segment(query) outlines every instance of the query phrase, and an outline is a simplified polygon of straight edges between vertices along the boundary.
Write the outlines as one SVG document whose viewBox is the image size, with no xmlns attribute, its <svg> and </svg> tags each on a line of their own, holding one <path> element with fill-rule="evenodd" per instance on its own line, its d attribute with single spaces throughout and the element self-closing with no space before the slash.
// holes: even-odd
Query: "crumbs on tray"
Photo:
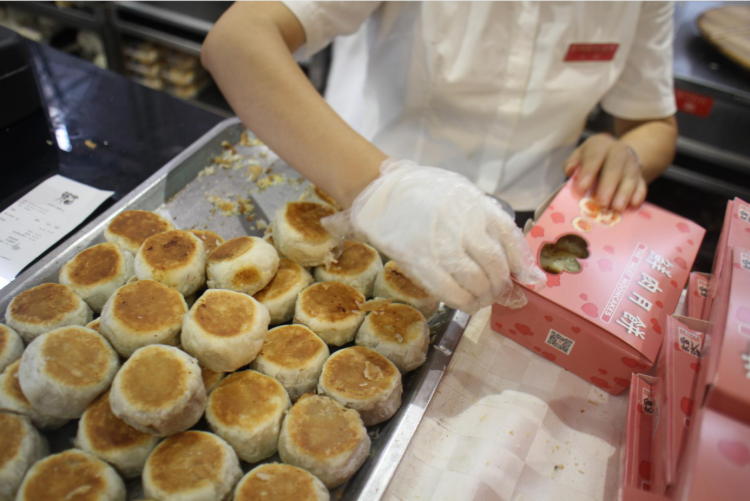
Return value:
<svg viewBox="0 0 750 501">
<path fill-rule="evenodd" d="M 286 177 L 282 174 L 271 174 L 257 180 L 257 184 L 259 191 L 263 191 L 269 187 L 278 184 L 282 183 L 286 181 Z"/>
<path fill-rule="evenodd" d="M 241 146 L 262 146 L 265 144 L 256 137 L 248 133 L 248 131 L 243 131 L 241 135 L 240 142 Z"/>
<path fill-rule="evenodd" d="M 206 194 L 206 198 L 214 207 L 220 211 L 222 215 L 229 217 L 235 215 L 251 215 L 254 211 L 255 207 L 250 199 L 237 196 L 237 201 L 215 195 Z"/>
<path fill-rule="evenodd" d="M 226 150 L 219 156 L 213 158 L 213 162 L 221 166 L 222 168 L 227 169 L 231 168 L 235 170 L 242 168 L 241 162 L 244 160 L 244 157 L 233 150 Z"/>
<path fill-rule="evenodd" d="M 197 177 L 201 178 L 215 175 L 221 171 L 246 169 L 243 181 L 255 184 L 246 192 L 250 194 L 262 192 L 275 185 L 286 184 L 293 186 L 295 191 L 299 191 L 301 186 L 306 180 L 302 177 L 288 177 L 284 174 L 272 173 L 272 166 L 275 161 L 265 162 L 260 159 L 268 156 L 268 151 L 261 151 L 254 154 L 243 154 L 238 152 L 236 147 L 227 141 L 221 141 L 223 150 L 220 155 L 210 158 L 212 164 L 199 171 Z M 254 222 L 256 217 L 255 207 L 250 199 L 232 194 L 225 194 L 219 195 L 207 191 L 203 194 L 214 207 L 212 214 L 218 212 L 225 217 L 240 215 L 245 216 L 248 222 Z M 267 149 L 265 145 L 251 133 L 244 131 L 241 135 L 239 145 L 250 147 L 260 146 Z M 256 229 L 263 230 L 269 226 L 267 222 L 258 220 Z"/>
<path fill-rule="evenodd" d="M 263 167 L 259 164 L 252 164 L 248 166 L 247 175 L 247 180 L 249 181 L 256 182 L 260 176 L 263 172 Z"/>
<path fill-rule="evenodd" d="M 212 175 L 215 173 L 215 166 L 207 166 L 199 172 L 197 177 L 199 178 Z"/>
</svg>

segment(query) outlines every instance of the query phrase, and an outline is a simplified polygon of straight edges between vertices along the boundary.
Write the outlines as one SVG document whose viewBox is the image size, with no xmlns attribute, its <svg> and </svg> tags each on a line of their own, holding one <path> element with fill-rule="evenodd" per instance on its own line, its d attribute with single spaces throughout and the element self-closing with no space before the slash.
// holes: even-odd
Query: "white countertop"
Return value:
<svg viewBox="0 0 750 501">
<path fill-rule="evenodd" d="M 451 362 L 383 499 L 404 501 L 471 500 L 561 500 L 610 500 L 616 498 L 619 470 L 619 453 L 627 406 L 627 392 L 614 397 L 492 330 L 489 326 L 490 308 L 486 308 L 472 318 L 452 358 Z"/>
</svg>

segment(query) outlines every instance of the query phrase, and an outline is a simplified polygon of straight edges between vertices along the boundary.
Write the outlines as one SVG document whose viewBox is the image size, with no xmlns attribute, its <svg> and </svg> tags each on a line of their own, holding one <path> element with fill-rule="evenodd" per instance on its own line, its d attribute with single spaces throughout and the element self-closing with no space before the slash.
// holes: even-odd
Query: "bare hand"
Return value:
<svg viewBox="0 0 750 501">
<path fill-rule="evenodd" d="M 579 193 L 583 194 L 593 187 L 596 200 L 601 206 L 623 211 L 629 207 L 637 208 L 645 201 L 647 186 L 638 157 L 629 146 L 608 134 L 603 133 L 592 136 L 577 148 L 562 166 L 566 176 L 574 175 L 574 187 Z"/>
</svg>

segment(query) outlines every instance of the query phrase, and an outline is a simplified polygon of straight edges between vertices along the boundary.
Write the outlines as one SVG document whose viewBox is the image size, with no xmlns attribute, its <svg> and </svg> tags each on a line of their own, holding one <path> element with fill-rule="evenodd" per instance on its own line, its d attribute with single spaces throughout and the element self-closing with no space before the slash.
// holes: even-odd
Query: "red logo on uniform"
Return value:
<svg viewBox="0 0 750 501">
<path fill-rule="evenodd" d="M 614 57 L 620 44 L 612 43 L 596 43 L 590 44 L 583 43 L 579 44 L 570 44 L 567 52 L 563 61 L 569 62 L 590 61 L 611 61 Z"/>
</svg>

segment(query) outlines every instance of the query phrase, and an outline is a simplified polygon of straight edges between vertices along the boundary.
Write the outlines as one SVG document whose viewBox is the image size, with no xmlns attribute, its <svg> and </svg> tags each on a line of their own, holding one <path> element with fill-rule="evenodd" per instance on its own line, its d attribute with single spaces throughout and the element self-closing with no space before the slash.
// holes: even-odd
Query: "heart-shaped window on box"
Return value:
<svg viewBox="0 0 750 501">
<path fill-rule="evenodd" d="M 545 243 L 541 248 L 539 258 L 539 262 L 541 267 L 545 272 L 556 275 L 563 272 L 574 273 L 578 273 L 583 269 L 579 259 L 586 259 L 589 257 L 588 244 L 585 239 L 578 235 L 572 234 L 567 234 L 560 237 L 553 243 Z"/>
</svg>

